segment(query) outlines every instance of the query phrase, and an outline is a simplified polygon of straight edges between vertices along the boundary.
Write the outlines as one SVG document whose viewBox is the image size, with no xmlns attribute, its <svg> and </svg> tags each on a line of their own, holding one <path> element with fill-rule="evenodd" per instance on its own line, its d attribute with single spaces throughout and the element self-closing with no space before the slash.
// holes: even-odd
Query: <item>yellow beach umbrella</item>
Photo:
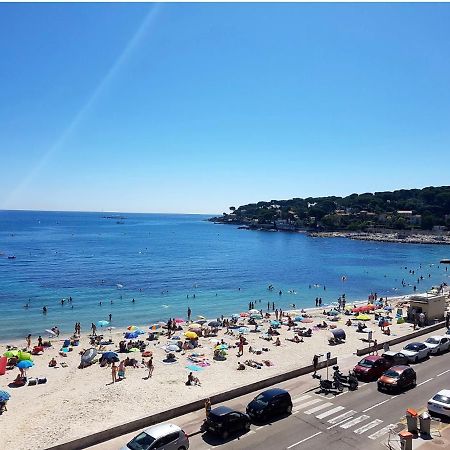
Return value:
<svg viewBox="0 0 450 450">
<path fill-rule="evenodd" d="M 365 314 L 360 314 L 354 318 L 357 320 L 367 321 L 371 319 L 371 317 L 369 315 Z"/>
<path fill-rule="evenodd" d="M 201 329 L 201 325 L 196 323 L 191 323 L 193 324 L 190 324 L 188 328 L 189 328 L 189 330 Z"/>
<path fill-rule="evenodd" d="M 194 339 L 198 338 L 197 334 L 195 332 L 191 331 L 186 331 L 184 335 L 189 339 Z"/>
</svg>

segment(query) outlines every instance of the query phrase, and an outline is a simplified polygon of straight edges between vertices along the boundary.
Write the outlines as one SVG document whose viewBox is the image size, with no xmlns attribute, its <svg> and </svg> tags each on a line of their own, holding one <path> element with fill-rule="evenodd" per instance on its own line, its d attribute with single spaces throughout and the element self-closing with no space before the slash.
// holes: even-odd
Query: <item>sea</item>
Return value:
<svg viewBox="0 0 450 450">
<path fill-rule="evenodd" d="M 175 317 L 186 318 L 188 306 L 192 311 L 192 317 L 203 316 L 211 319 L 247 310 L 250 302 L 254 302 L 256 308 L 265 310 L 274 303 L 276 308 L 287 309 L 312 307 L 319 296 L 324 304 L 330 304 L 345 293 L 348 302 L 365 299 L 372 291 L 383 297 L 413 293 L 413 287 L 422 292 L 442 282 L 449 282 L 449 269 L 439 263 L 440 259 L 450 257 L 450 246 L 385 243 L 351 240 L 343 238 L 314 238 L 301 233 L 249 231 L 230 225 L 210 223 L 204 215 L 10 211 L 0 211 L 0 341 L 32 335 L 46 334 L 44 330 L 57 326 L 64 332 L 72 332 L 75 322 L 81 322 L 82 330 L 87 330 L 91 323 L 112 318 L 111 325 L 118 328 L 136 324 L 143 327 Z M 42 313 L 45 305 L 48 313 Z"/>
</svg>

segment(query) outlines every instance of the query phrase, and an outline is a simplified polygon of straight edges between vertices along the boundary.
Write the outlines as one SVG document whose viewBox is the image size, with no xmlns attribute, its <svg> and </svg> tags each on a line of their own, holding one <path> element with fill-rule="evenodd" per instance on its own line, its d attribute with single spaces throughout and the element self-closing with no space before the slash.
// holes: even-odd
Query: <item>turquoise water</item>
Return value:
<svg viewBox="0 0 450 450">
<path fill-rule="evenodd" d="M 42 333 L 44 329 L 57 325 L 63 330 L 71 331 L 75 322 L 80 321 L 84 330 L 94 321 L 105 319 L 112 313 L 113 326 L 126 326 L 133 323 L 144 324 L 179 316 L 185 317 L 189 305 L 194 314 L 215 317 L 247 309 L 249 301 L 257 301 L 257 307 L 266 308 L 269 301 L 284 309 L 295 303 L 297 307 L 311 307 L 318 296 L 326 303 L 334 301 L 344 292 L 349 300 L 366 298 L 371 291 L 383 296 L 410 293 L 420 274 L 425 279 L 416 286 L 422 291 L 449 278 L 445 268 L 438 265 L 439 260 L 450 256 L 450 248 L 445 246 L 392 244 L 336 239 L 313 238 L 300 234 L 244 231 L 232 226 L 213 224 L 205 221 L 205 215 L 124 214 L 126 219 L 105 219 L 102 213 L 72 213 L 0 211 L 0 340 Z M 66 302 L 62 307 L 60 299 L 73 297 L 72 307 Z M 274 291 L 267 291 L 268 284 L 274 284 Z M 44 315 L 41 308 L 48 306 L 48 313 Z M 402 278 L 409 285 L 402 288 Z M 417 271 L 414 275 L 409 273 L 410 268 Z M 23 308 L 28 301 L 31 307 Z"/>
</svg>

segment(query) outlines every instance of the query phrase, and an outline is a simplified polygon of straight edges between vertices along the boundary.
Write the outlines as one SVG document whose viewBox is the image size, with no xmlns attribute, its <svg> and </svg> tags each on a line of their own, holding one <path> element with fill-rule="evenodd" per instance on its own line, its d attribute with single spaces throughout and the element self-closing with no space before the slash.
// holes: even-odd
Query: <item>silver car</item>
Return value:
<svg viewBox="0 0 450 450">
<path fill-rule="evenodd" d="M 176 425 L 168 423 L 164 423 L 149 427 L 134 438 L 124 447 L 120 450 L 189 450 L 189 440 L 187 435 L 181 428 Z"/>
<path fill-rule="evenodd" d="M 423 360 L 429 357 L 431 350 L 423 343 L 417 342 L 413 342 L 405 346 L 401 352 L 408 357 L 409 362 L 418 362 L 419 360 Z"/>
<path fill-rule="evenodd" d="M 449 350 L 450 342 L 450 336 L 432 336 L 427 339 L 424 343 L 431 351 L 431 354 L 436 354 L 445 352 Z"/>
</svg>

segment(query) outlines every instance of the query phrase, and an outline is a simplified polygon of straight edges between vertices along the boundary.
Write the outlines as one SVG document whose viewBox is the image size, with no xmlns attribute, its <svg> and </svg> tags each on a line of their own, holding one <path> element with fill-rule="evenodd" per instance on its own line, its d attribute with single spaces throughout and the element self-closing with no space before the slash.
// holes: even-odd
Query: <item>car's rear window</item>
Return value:
<svg viewBox="0 0 450 450">
<path fill-rule="evenodd" d="M 404 347 L 406 349 L 404 350 L 416 351 L 420 349 L 421 345 L 419 344 L 409 344 Z"/>
<path fill-rule="evenodd" d="M 137 436 L 131 441 L 127 444 L 127 447 L 133 450 L 147 450 L 155 440 L 156 439 L 144 432 Z"/>
<path fill-rule="evenodd" d="M 450 404 L 450 396 L 443 395 L 439 394 L 436 394 L 433 398 L 433 400 L 443 403 Z"/>
<path fill-rule="evenodd" d="M 392 378 L 399 378 L 400 374 L 397 372 L 393 370 L 388 370 L 383 374 L 386 376 Z"/>
<path fill-rule="evenodd" d="M 255 399 L 255 401 L 263 405 L 267 405 L 268 404 L 268 400 L 264 394 L 259 394 Z"/>
<path fill-rule="evenodd" d="M 429 337 L 431 338 L 428 338 L 425 342 L 432 344 L 438 344 L 440 343 L 440 339 Z"/>
</svg>

